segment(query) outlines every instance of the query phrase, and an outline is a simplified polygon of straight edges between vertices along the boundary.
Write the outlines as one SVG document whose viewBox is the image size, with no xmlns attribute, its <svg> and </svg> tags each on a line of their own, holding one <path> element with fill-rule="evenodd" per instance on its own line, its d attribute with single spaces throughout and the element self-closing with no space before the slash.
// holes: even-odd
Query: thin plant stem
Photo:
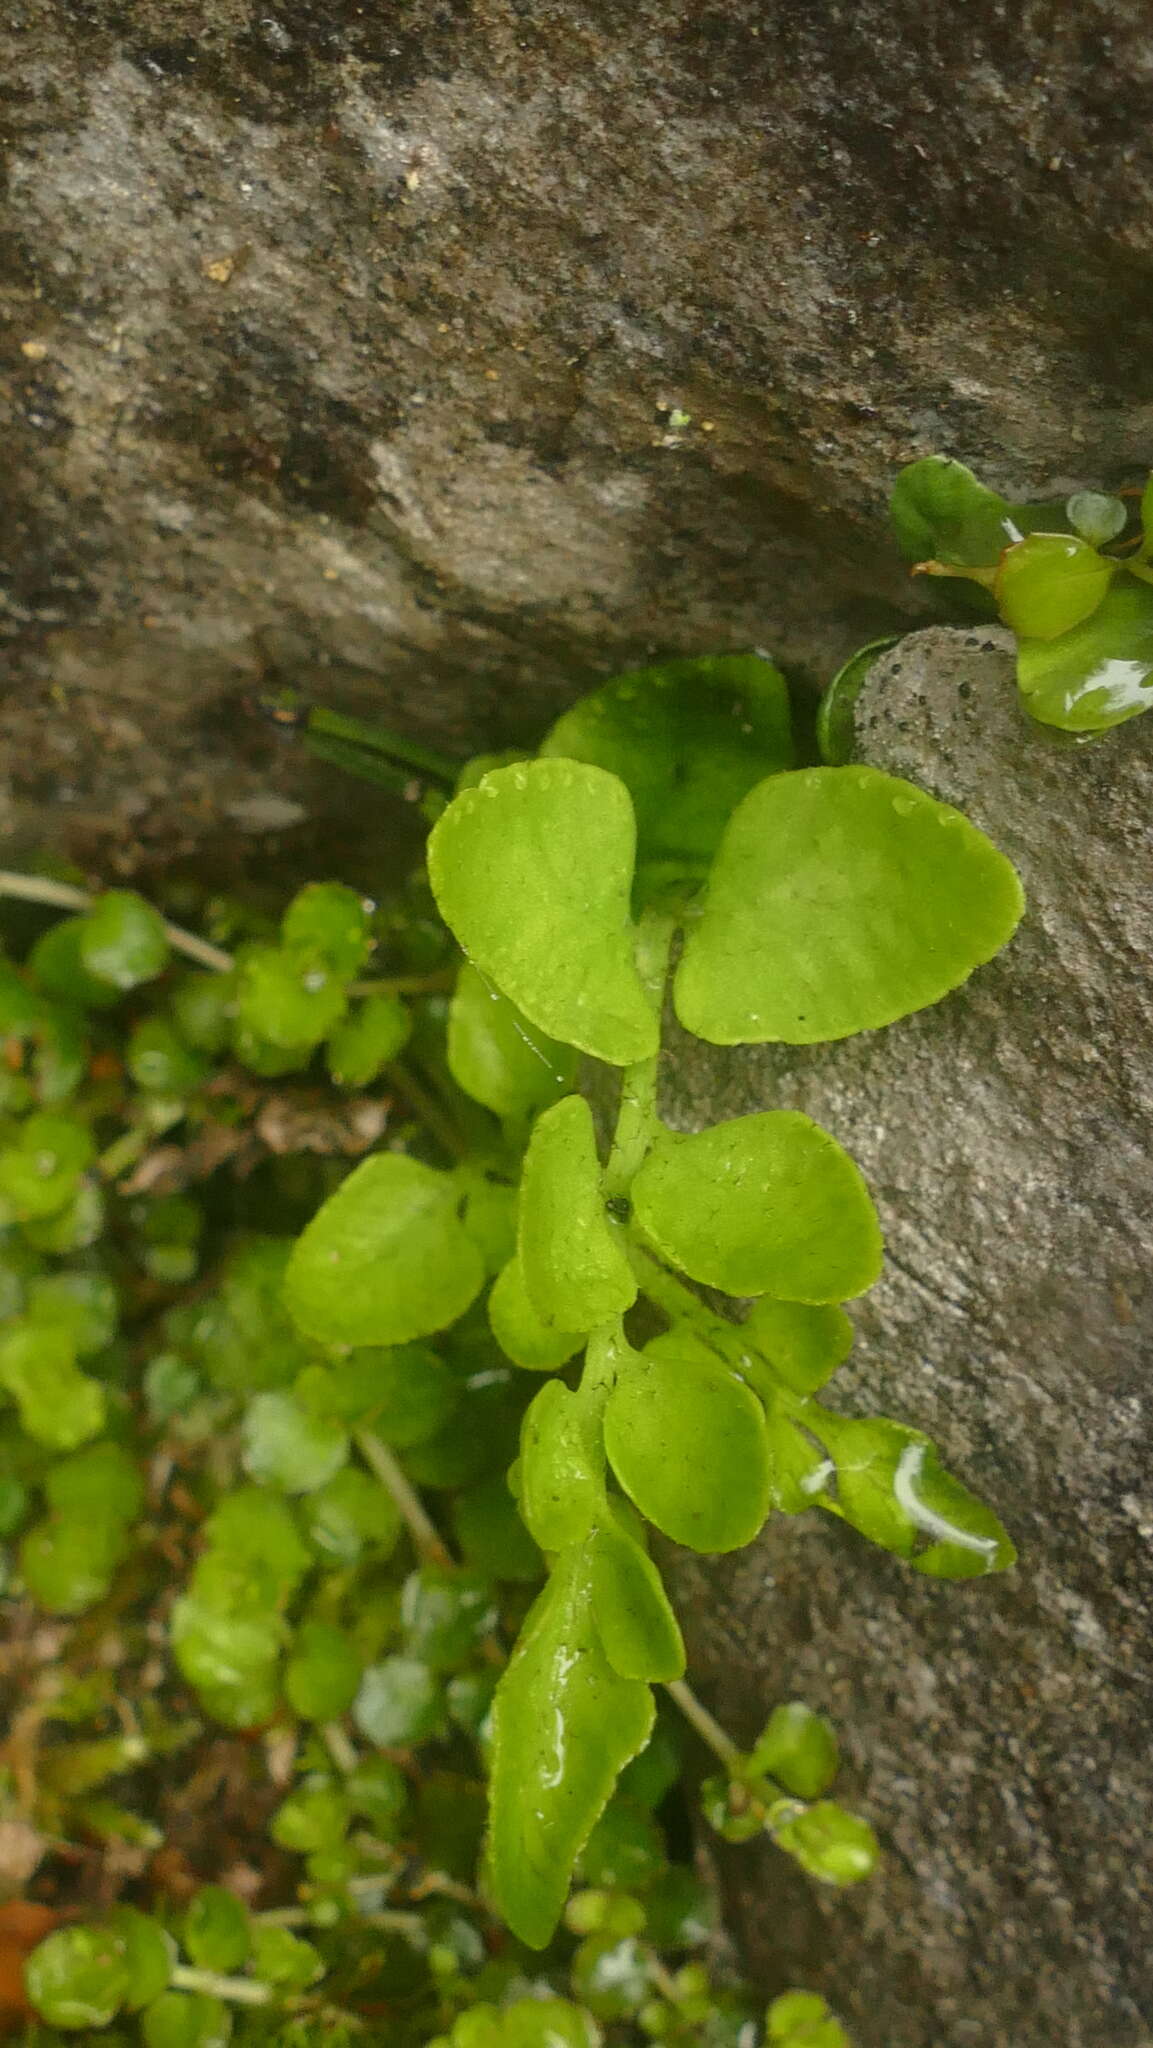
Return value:
<svg viewBox="0 0 1153 2048">
<path fill-rule="evenodd" d="M 624 1070 L 616 1127 L 604 1181 L 606 1195 L 611 1199 L 625 1197 L 658 1129 L 657 1100 L 660 1051 Z M 642 915 L 637 935 L 636 960 L 638 972 L 659 1022 L 668 970 L 669 956 L 677 919 L 675 911 L 651 909 Z"/>
<path fill-rule="evenodd" d="M 742 1760 L 742 1752 L 684 1680 L 666 1681 L 665 1689 L 684 1716 L 727 1770 L 734 1770 Z"/>
<path fill-rule="evenodd" d="M 355 997 L 390 994 L 398 995 L 432 993 L 450 990 L 454 985 L 457 971 L 454 966 L 426 973 L 391 976 L 354 982 L 349 987 L 348 993 Z"/>
<path fill-rule="evenodd" d="M 0 895 L 83 913 L 90 908 L 98 898 L 74 885 L 57 882 L 44 877 L 27 875 L 0 870 Z M 234 964 L 230 954 L 178 926 L 165 922 L 165 933 L 172 948 L 208 968 L 220 972 L 230 972 Z"/>
<path fill-rule="evenodd" d="M 334 1721 L 324 1725 L 323 1734 L 325 1743 L 333 1760 L 341 1771 L 347 1774 L 353 1771 L 360 1761 L 358 1753 L 344 1728 L 339 1722 Z"/>
<path fill-rule="evenodd" d="M 386 1078 L 405 1099 L 430 1132 L 453 1158 L 462 1161 L 468 1157 L 470 1148 L 444 1108 L 404 1062 L 393 1061 L 385 1069 Z"/>
<path fill-rule="evenodd" d="M 429 1560 L 447 1568 L 453 1568 L 454 1561 L 419 1497 L 390 1450 L 369 1430 L 356 1431 L 356 1441 L 363 1456 L 392 1499 L 411 1535 L 419 1553 Z"/>
<path fill-rule="evenodd" d="M 270 1986 L 252 1979 L 226 1976 L 189 1966 L 178 1965 L 172 1969 L 170 1983 L 176 1989 L 205 1994 L 235 2003 L 256 2006 L 269 2004 L 275 1994 Z"/>
<path fill-rule="evenodd" d="M 304 729 L 306 739 L 328 736 L 389 760 L 401 763 L 435 780 L 450 789 L 455 785 L 459 764 L 436 751 L 395 733 L 389 729 L 324 706 L 312 706 L 306 715 Z"/>
</svg>

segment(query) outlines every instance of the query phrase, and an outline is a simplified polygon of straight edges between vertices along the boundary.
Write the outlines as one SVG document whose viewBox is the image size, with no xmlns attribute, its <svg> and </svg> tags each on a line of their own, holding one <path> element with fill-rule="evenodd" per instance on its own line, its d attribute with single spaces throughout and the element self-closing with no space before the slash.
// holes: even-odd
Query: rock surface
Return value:
<svg viewBox="0 0 1153 2048">
<path fill-rule="evenodd" d="M 235 704 L 266 671 L 320 676 L 322 690 L 467 750 L 533 732 L 581 685 L 648 652 L 764 645 L 817 669 L 918 607 L 883 535 L 883 500 L 900 462 L 939 447 L 1018 487 L 1121 482 L 1145 461 L 1153 404 L 1153 32 L 1146 0 L 1020 8 L 988 0 L 927 17 L 920 0 L 724 0 L 269 0 L 265 12 L 245 0 L 14 0 L 0 18 L 0 138 L 7 192 L 0 232 L 0 396 L 5 450 L 0 589 L 12 684 L 0 721 L 11 830 L 53 835 L 113 867 L 233 828 L 229 806 L 283 794 L 320 817 L 339 817 L 347 795 L 244 736 Z"/>
<path fill-rule="evenodd" d="M 867 2048 L 1151 2048 L 1149 1833 L 1153 1797 L 1153 1492 L 1148 1390 L 1153 1324 L 1149 1253 L 1153 916 L 1153 721 L 1139 720 L 1088 746 L 1061 745 L 1017 711 L 1008 635 L 934 630 L 910 637 L 873 669 L 857 708 L 858 755 L 959 804 L 1017 863 L 1030 897 L 1026 920 L 1008 950 L 941 1006 L 883 1031 L 830 1047 L 711 1049 L 682 1038 L 669 1069 L 667 1115 L 682 1128 L 780 1104 L 821 1120 L 860 1161 L 879 1205 L 888 1245 L 885 1277 L 854 1309 L 859 1344 L 831 1387 L 835 1407 L 894 1415 L 935 1437 L 948 1464 L 1004 1516 L 1021 1556 L 1008 1577 L 949 1586 L 922 1580 L 820 1517 L 775 1521 L 751 1552 L 707 1562 L 681 1555 L 676 1574 L 694 1671 L 726 1726 L 750 1739 L 775 1701 L 800 1696 L 835 1717 L 852 1758 L 845 1784 L 879 1828 L 888 1851 L 882 1875 L 856 1893 L 819 1897 L 773 1849 L 734 1849 L 726 1866 L 736 1923 L 765 1978 L 822 1988 Z"/>
</svg>

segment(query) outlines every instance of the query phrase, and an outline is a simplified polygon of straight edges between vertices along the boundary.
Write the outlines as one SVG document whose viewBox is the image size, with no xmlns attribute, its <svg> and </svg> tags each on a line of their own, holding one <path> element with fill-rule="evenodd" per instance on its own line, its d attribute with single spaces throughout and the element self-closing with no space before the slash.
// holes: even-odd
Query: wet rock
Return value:
<svg viewBox="0 0 1153 2048">
<path fill-rule="evenodd" d="M 1020 1565 L 1003 1580 L 928 1583 L 818 1516 L 776 1521 L 749 1553 L 708 1562 L 681 1555 L 675 1574 L 695 1670 L 724 1722 L 751 1738 L 776 1700 L 802 1696 L 837 1719 L 852 1759 L 845 1783 L 885 1838 L 884 1872 L 856 1894 L 819 1896 L 772 1848 L 733 1851 L 726 1867 L 735 1922 L 767 1982 L 824 1989 L 863 2048 L 1104 2048 L 1147 2048 L 1151 2038 L 1147 1832 L 1153 1796 L 1148 1724 L 1153 1676 L 1153 1506 L 1147 1401 L 1153 1312 L 1148 1253 L 1153 1087 L 1149 1074 L 1153 724 L 1140 719 L 1085 747 L 1033 728 L 1017 708 L 1008 635 L 934 630 L 908 638 L 874 668 L 858 706 L 859 756 L 962 806 L 1016 861 L 1030 895 L 1026 921 L 1006 952 L 939 1007 L 885 1030 L 831 1047 L 711 1049 L 682 1038 L 669 1071 L 667 1113 L 682 1128 L 779 1104 L 813 1114 L 851 1150 L 870 1179 L 888 1240 L 885 1277 L 853 1310 L 858 1347 L 830 1388 L 833 1406 L 907 1420 L 936 1438 L 950 1467 L 1001 1512 L 1020 1549 Z"/>
</svg>

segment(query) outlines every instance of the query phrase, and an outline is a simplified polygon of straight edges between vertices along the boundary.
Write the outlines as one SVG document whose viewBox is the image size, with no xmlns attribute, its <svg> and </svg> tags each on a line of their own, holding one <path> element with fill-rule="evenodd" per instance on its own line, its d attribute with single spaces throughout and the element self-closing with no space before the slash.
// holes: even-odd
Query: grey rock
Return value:
<svg viewBox="0 0 1153 2048">
<path fill-rule="evenodd" d="M 848 1747 L 847 1793 L 878 1826 L 887 1851 L 882 1874 L 853 1894 L 818 1895 L 772 1847 L 732 1850 L 725 1865 L 735 1923 L 766 1982 L 824 1989 L 863 2048 L 1149 2048 L 1153 2038 L 1149 1834 L 1153 1805 L 1153 1482 L 1148 1393 L 1153 1334 L 1151 1263 L 1153 724 L 1141 719 L 1086 747 L 1045 734 L 1018 711 L 1008 635 L 933 630 L 911 636 L 873 668 L 857 708 L 859 756 L 961 806 L 1017 863 L 1030 899 L 1025 921 L 1007 950 L 942 1005 L 882 1031 L 828 1047 L 715 1049 L 681 1037 L 668 1068 L 666 1114 L 683 1129 L 778 1104 L 811 1113 L 850 1149 L 872 1184 L 888 1240 L 885 1276 L 853 1309 L 858 1345 L 829 1392 L 846 1413 L 883 1412 L 928 1431 L 953 1469 L 1001 1513 L 1019 1546 L 1020 1564 L 1003 1580 L 927 1583 L 822 1518 L 776 1519 L 749 1553 L 714 1561 L 679 1556 L 674 1577 L 689 1627 L 691 1665 L 723 1722 L 747 1740 L 777 1700 L 800 1696 L 835 1717 Z"/>
<path fill-rule="evenodd" d="M 1146 0 L 1028 10 L 985 0 L 929 18 L 919 0 L 797 7 L 788 0 L 408 0 L 402 9 L 354 0 L 208 0 L 193 12 L 172 0 L 19 0 L 0 20 L 0 137 L 6 192 L 0 235 L 0 404 L 5 442 L 0 604 L 12 688 L 0 708 L 9 833 L 52 833 L 114 869 L 208 842 L 273 770 L 316 825 L 343 829 L 344 789 L 246 735 L 241 700 L 271 670 L 465 751 L 531 737 L 581 686 L 651 652 L 766 645 L 810 673 L 930 602 L 909 586 L 883 535 L 883 500 L 898 464 L 934 447 L 965 456 L 1001 484 L 1044 489 L 1123 481 L 1146 459 L 1153 408 L 1153 35 Z"/>
</svg>

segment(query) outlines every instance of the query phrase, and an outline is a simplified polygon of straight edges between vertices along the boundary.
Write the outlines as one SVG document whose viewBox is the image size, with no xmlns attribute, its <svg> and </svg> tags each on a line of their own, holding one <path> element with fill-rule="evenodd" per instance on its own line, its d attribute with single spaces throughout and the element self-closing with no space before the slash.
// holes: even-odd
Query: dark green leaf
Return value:
<svg viewBox="0 0 1153 2048">
<path fill-rule="evenodd" d="M 1076 733 L 1097 733 L 1106 731 L 1153 707 L 1153 586 L 1126 576 L 1114 585 L 1092 616 L 1056 640 L 1022 640 L 1018 647 L 1017 678 L 1025 708 L 1038 722 Z"/>
<path fill-rule="evenodd" d="M 179 1096 L 192 1092 L 204 1081 L 209 1071 L 208 1061 L 186 1046 L 168 1021 L 161 1016 L 142 1019 L 134 1028 L 126 1049 L 126 1063 L 132 1078 L 139 1087 L 150 1092 Z"/>
<path fill-rule="evenodd" d="M 541 746 L 541 754 L 593 764 L 618 776 L 632 796 L 637 822 L 640 861 L 671 861 L 703 873 L 733 808 L 759 780 L 794 765 L 788 690 L 783 677 L 771 663 L 755 654 L 688 657 L 621 675 L 583 698 L 555 724 Z"/>
<path fill-rule="evenodd" d="M 577 1062 L 574 1050 L 536 1029 L 525 1016 L 467 961 L 460 968 L 449 1013 L 447 1051 L 450 1072 L 464 1092 L 502 1118 L 525 1118 L 554 1102 L 573 1085 Z"/>
<path fill-rule="evenodd" d="M 102 1519 L 126 1524 L 134 1520 L 143 1506 L 145 1490 L 139 1462 L 118 1444 L 106 1440 L 91 1445 L 54 1464 L 44 1478 L 44 1494 L 51 1511 L 64 1517 Z"/>
<path fill-rule="evenodd" d="M 676 982 L 676 1011 L 686 1028 L 715 1043 L 815 1043 L 878 1027 L 941 999 L 1007 943 L 1024 909 L 1020 883 L 1010 863 L 963 815 L 903 781 L 870 768 L 818 768 L 778 777 L 760 785 L 735 813 L 716 859 L 700 922 L 689 931 Z"/>
<path fill-rule="evenodd" d="M 859 1169 L 833 1138 L 799 1111 L 772 1111 L 728 1121 L 691 1136 L 662 1132 L 632 1184 L 635 1221 L 662 1256 L 699 1281 L 738 1296 L 762 1294 L 809 1303 L 835 1302 L 867 1290 L 880 1275 L 883 1246 L 876 1214 Z"/>
<path fill-rule="evenodd" d="M 461 1549 L 468 1562 L 489 1578 L 531 1584 L 543 1577 L 543 1564 L 540 1551 L 525 1526 L 504 1476 L 496 1473 L 455 1495 L 452 1505 L 453 1526 Z"/>
<path fill-rule="evenodd" d="M 635 967 L 628 910 L 636 831 L 631 802 L 620 780 L 601 770 L 565 761 L 538 761 L 497 771 L 453 801 L 434 829 L 429 842 L 429 872 L 441 913 L 475 967 L 546 1034 L 612 1063 L 624 1065 L 652 1055 L 658 1044 L 657 1021 Z"/>
<path fill-rule="evenodd" d="M 979 482 L 973 473 L 959 462 L 940 454 L 917 460 L 900 470 L 891 495 L 890 514 L 900 550 L 908 562 L 916 563 L 931 558 L 952 564 L 977 566 L 996 563 L 1003 549 L 1019 537 L 1008 501 Z"/>
<path fill-rule="evenodd" d="M 855 744 L 854 706 L 864 684 L 880 655 L 899 643 L 900 636 L 887 636 L 868 643 L 855 652 L 838 671 L 822 695 L 816 718 L 816 737 L 822 760 L 829 765 L 840 766 L 852 760 Z"/>
<path fill-rule="evenodd" d="M 97 1354 L 111 1344 L 115 1336 L 119 1318 L 119 1302 L 116 1285 L 107 1274 L 77 1268 L 34 1278 L 29 1283 L 27 1294 L 27 1319 L 38 1327 L 62 1330 L 68 1334 L 80 1356 Z"/>
<path fill-rule="evenodd" d="M 494 1700 L 492 1773 L 490 1782 L 491 1872 L 498 1903 L 514 1933 L 533 1948 L 547 1945 L 563 1908 L 572 1868 L 624 1765 L 642 1748 L 652 1728 L 654 1710 L 648 1686 L 615 1674 L 599 1643 L 592 1614 L 591 1561 L 583 1545 L 563 1552 L 551 1579 L 528 1618 Z"/>
<path fill-rule="evenodd" d="M 633 1355 L 609 1395 L 604 1422 L 605 1445 L 615 1474 L 641 1513 L 672 1539 L 705 1553 L 741 1548 L 759 1532 L 770 1507 L 770 1475 L 763 1411 L 750 1390 L 718 1360 Z"/>
<path fill-rule="evenodd" d="M 236 975 L 196 970 L 185 975 L 172 990 L 170 1004 L 178 1031 L 187 1045 L 210 1054 L 221 1054 L 230 1043 L 236 1003 Z"/>
<path fill-rule="evenodd" d="M 405 1155 L 389 1153 L 362 1162 L 314 1216 L 295 1247 L 286 1276 L 285 1299 L 302 1330 L 326 1343 L 359 1346 L 400 1344 L 447 1327 L 464 1313 L 484 1282 L 483 1260 L 458 1218 L 459 1191 L 452 1177 Z"/>
<path fill-rule="evenodd" d="M 518 1252 L 528 1297 L 544 1324 L 562 1330 L 589 1330 L 622 1314 L 636 1299 L 637 1287 L 629 1262 L 607 1222 L 591 1109 L 582 1096 L 569 1095 L 541 1114 L 535 1125 L 524 1162 L 519 1203 Z"/>
<path fill-rule="evenodd" d="M 78 916 L 63 919 L 48 929 L 36 943 L 28 957 L 28 964 L 39 986 L 48 994 L 87 1009 L 106 1009 L 119 1002 L 122 991 L 107 978 L 98 978 L 85 967 L 82 948 L 89 929 L 89 919 Z"/>
<path fill-rule="evenodd" d="M 84 915 L 80 946 L 81 961 L 88 974 L 123 991 L 158 977 L 168 963 L 170 951 L 163 918 L 145 899 L 132 891 L 106 891 Z"/>
</svg>

